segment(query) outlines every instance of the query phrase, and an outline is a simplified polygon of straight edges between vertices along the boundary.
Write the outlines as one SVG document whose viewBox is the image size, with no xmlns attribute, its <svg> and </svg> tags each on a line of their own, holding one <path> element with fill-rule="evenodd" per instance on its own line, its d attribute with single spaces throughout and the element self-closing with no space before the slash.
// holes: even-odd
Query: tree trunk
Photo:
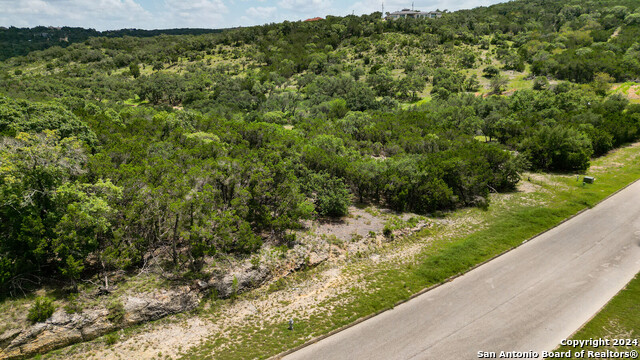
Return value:
<svg viewBox="0 0 640 360">
<path fill-rule="evenodd" d="M 178 231 L 179 218 L 179 214 L 176 214 L 176 218 L 174 228 L 174 232 L 173 236 L 172 245 L 173 260 L 174 266 L 177 266 L 178 255 L 177 252 Z"/>
</svg>

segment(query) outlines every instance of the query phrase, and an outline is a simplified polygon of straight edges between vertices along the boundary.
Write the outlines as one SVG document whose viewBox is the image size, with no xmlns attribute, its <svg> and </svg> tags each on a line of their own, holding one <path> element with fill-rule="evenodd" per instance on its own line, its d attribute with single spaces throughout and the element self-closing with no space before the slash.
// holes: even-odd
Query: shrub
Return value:
<svg viewBox="0 0 640 360">
<path fill-rule="evenodd" d="M 337 217 L 341 217 L 348 214 L 348 208 L 351 202 L 350 194 L 342 180 L 338 178 L 328 178 L 326 182 L 322 186 L 317 189 L 317 193 L 315 203 L 317 213 L 321 216 Z"/>
<path fill-rule="evenodd" d="M 230 297 L 232 301 L 232 302 L 236 300 L 238 295 L 239 283 L 237 277 L 234 275 L 232 282 L 232 287 Z"/>
<path fill-rule="evenodd" d="M 108 345 L 112 345 L 116 343 L 117 343 L 120 338 L 119 334 L 116 332 L 112 332 L 114 333 L 110 333 L 104 336 L 105 343 Z"/>
<path fill-rule="evenodd" d="M 508 83 L 508 78 L 505 76 L 499 75 L 495 75 L 497 76 L 492 77 L 490 83 L 491 88 L 493 93 L 496 94 L 500 94 L 503 90 L 503 89 Z"/>
<path fill-rule="evenodd" d="M 29 310 L 27 317 L 30 322 L 35 323 L 39 322 L 43 322 L 52 316 L 56 308 L 54 304 L 52 299 L 45 297 L 38 297 L 32 306 Z"/>
<path fill-rule="evenodd" d="M 66 299 L 70 302 L 68 304 L 64 306 L 64 311 L 69 314 L 73 314 L 77 313 L 82 312 L 82 307 L 79 301 L 78 302 L 78 298 L 77 294 L 73 294 Z"/>
<path fill-rule="evenodd" d="M 387 226 L 389 225 L 384 225 L 386 226 L 383 229 L 383 235 L 388 238 L 392 237 L 393 233 L 391 227 Z"/>
<path fill-rule="evenodd" d="M 120 300 L 113 300 L 107 307 L 108 313 L 107 318 L 110 322 L 115 323 L 119 323 L 123 320 L 125 313 L 124 306 Z"/>
<path fill-rule="evenodd" d="M 549 84 L 549 83 L 548 79 L 544 76 L 539 76 L 535 78 L 533 85 L 533 89 L 536 90 L 545 90 L 548 88 Z"/>
<path fill-rule="evenodd" d="M 484 69 L 483 76 L 487 78 L 491 78 L 499 74 L 500 72 L 500 71 L 497 67 L 490 65 Z"/>
<path fill-rule="evenodd" d="M 250 261 L 253 269 L 258 269 L 260 265 L 260 257 L 259 255 L 255 255 L 251 257 Z"/>
<path fill-rule="evenodd" d="M 590 157 L 593 153 L 591 142 L 587 135 L 575 129 L 559 125 L 554 127 L 550 127 L 544 126 L 522 141 L 520 148 L 535 169 L 541 169 L 559 171 L 582 171 L 588 169 Z"/>
</svg>

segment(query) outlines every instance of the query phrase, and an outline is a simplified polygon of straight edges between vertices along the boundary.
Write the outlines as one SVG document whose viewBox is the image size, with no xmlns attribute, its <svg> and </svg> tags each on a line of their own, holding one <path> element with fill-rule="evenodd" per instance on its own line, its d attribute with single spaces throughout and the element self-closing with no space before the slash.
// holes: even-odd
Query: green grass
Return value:
<svg viewBox="0 0 640 360">
<path fill-rule="evenodd" d="M 637 275 L 634 279 L 603 308 L 596 316 L 574 335 L 571 339 L 576 340 L 599 339 L 635 339 L 640 341 L 640 275 Z M 584 350 L 589 351 L 619 351 L 640 350 L 640 346 L 636 345 L 626 346 L 612 346 L 614 345 L 596 348 L 588 346 L 583 348 L 575 348 L 567 346 L 563 346 L 554 351 L 565 352 L 571 350 L 572 354 L 576 351 Z"/>
<path fill-rule="evenodd" d="M 137 106 L 147 104 L 150 102 L 146 100 L 141 100 L 138 95 L 136 95 L 134 96 L 136 97 L 125 100 L 124 103 L 126 105 L 133 106 Z"/>
<path fill-rule="evenodd" d="M 621 92 L 627 95 L 629 94 L 629 90 L 634 86 L 639 85 L 638 83 L 634 82 L 624 82 L 626 83 L 614 84 L 613 83 L 614 86 L 619 85 L 619 86 L 616 91 L 617 92 Z"/>
<path fill-rule="evenodd" d="M 344 271 L 360 274 L 360 279 L 346 296 L 331 298 L 319 304 L 316 309 L 332 309 L 328 311 L 319 311 L 309 315 L 301 314 L 293 331 L 286 330 L 286 318 L 279 322 L 269 322 L 256 319 L 253 326 L 232 329 L 233 338 L 214 338 L 204 345 L 185 354 L 184 358 L 191 359 L 214 358 L 221 359 L 265 358 L 302 344 L 310 339 L 346 325 L 360 318 L 389 308 L 425 288 L 441 282 L 518 245 L 539 233 L 555 226 L 568 217 L 586 208 L 591 207 L 609 195 L 640 178 L 640 163 L 636 160 L 640 155 L 640 147 L 627 147 L 611 155 L 595 160 L 589 174 L 597 177 L 596 184 L 584 186 L 572 175 L 551 175 L 548 183 L 536 183 L 544 189 L 530 196 L 539 202 L 533 205 L 518 202 L 526 197 L 520 193 L 514 193 L 511 201 L 499 206 L 490 206 L 489 210 L 469 209 L 451 214 L 450 218 L 469 215 L 481 218 L 484 226 L 471 225 L 458 236 L 437 236 L 441 228 L 426 229 L 404 241 L 418 241 L 420 237 L 431 236 L 433 240 L 427 245 L 414 263 L 383 267 L 374 264 L 349 267 Z M 540 201 L 547 205 L 539 206 Z"/>
<path fill-rule="evenodd" d="M 640 89 L 637 87 L 640 83 L 634 82 L 627 82 L 623 83 L 612 84 L 612 88 L 609 92 L 609 94 L 621 93 L 628 97 L 631 103 L 638 104 L 640 103 L 640 99 L 637 98 L 633 95 L 640 95 Z M 616 86 L 615 90 L 612 89 Z"/>
<path fill-rule="evenodd" d="M 515 79 L 510 80 L 506 87 L 508 91 L 509 90 L 519 90 L 532 89 L 533 85 L 533 81 L 532 80 L 528 80 L 526 79 L 527 75 L 519 75 L 514 78 Z"/>
</svg>

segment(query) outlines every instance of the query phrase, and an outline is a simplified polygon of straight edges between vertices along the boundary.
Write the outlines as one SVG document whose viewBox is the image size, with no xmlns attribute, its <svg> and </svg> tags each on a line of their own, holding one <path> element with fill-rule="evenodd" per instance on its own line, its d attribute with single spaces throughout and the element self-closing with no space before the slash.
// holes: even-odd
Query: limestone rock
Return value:
<svg viewBox="0 0 640 360">
<path fill-rule="evenodd" d="M 307 265 L 310 267 L 314 267 L 327 260 L 329 256 L 327 252 L 311 252 L 308 257 Z"/>
<path fill-rule="evenodd" d="M 259 286 L 269 279 L 272 275 L 266 266 L 262 265 L 256 268 L 254 267 L 245 265 L 239 269 L 223 275 L 213 280 L 213 286 L 217 291 L 220 298 L 228 298 L 234 293 L 239 294 Z"/>
<path fill-rule="evenodd" d="M 14 329 L 6 331 L 2 334 L 0 334 L 0 348 L 2 348 L 6 346 L 21 333 L 22 329 Z"/>
<path fill-rule="evenodd" d="M 178 290 L 167 291 L 163 293 L 157 293 L 150 296 L 142 297 L 128 297 L 124 306 L 125 312 L 124 322 L 128 324 L 135 324 L 158 319 L 168 315 L 188 311 L 198 306 L 199 300 L 196 294 L 190 292 L 188 288 L 176 289 Z"/>
<path fill-rule="evenodd" d="M 55 312 L 52 317 L 45 322 L 35 324 L 26 329 L 11 332 L 4 334 L 0 337 L 0 359 L 9 359 L 35 355 L 73 344 L 78 342 L 90 340 L 112 331 L 123 325 L 129 325 L 158 319 L 165 316 L 190 310 L 196 307 L 199 302 L 199 297 L 187 287 L 182 287 L 175 290 L 143 294 L 139 296 L 129 296 L 126 300 L 124 308 L 125 312 L 123 323 L 115 324 L 108 320 L 109 311 L 107 309 L 87 310 L 79 314 L 68 314 L 61 309 Z"/>
</svg>

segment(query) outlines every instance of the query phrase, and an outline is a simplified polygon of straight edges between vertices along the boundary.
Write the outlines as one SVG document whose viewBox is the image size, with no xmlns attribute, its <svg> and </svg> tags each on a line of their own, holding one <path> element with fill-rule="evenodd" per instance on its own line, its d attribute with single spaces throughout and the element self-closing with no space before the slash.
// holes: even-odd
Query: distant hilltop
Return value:
<svg viewBox="0 0 640 360">
<path fill-rule="evenodd" d="M 198 35 L 221 32 L 225 29 L 193 29 L 187 28 L 175 29 L 146 30 L 133 28 L 117 30 L 98 31 L 94 29 L 88 29 L 77 27 L 69 27 L 39 26 L 31 28 L 19 28 L 11 26 L 10 28 L 0 26 L 0 62 L 12 57 L 25 55 L 33 51 L 43 50 L 53 46 L 65 47 L 75 43 L 82 42 L 92 37 L 109 37 L 113 38 L 126 36 L 135 37 L 150 37 L 162 35 Z"/>
<path fill-rule="evenodd" d="M 433 19 L 442 17 L 442 12 L 438 11 L 423 12 L 423 11 L 408 9 L 402 9 L 401 11 L 397 11 L 392 13 L 387 13 L 386 20 L 396 20 L 402 18 L 412 18 L 416 19 L 425 18 Z"/>
</svg>

